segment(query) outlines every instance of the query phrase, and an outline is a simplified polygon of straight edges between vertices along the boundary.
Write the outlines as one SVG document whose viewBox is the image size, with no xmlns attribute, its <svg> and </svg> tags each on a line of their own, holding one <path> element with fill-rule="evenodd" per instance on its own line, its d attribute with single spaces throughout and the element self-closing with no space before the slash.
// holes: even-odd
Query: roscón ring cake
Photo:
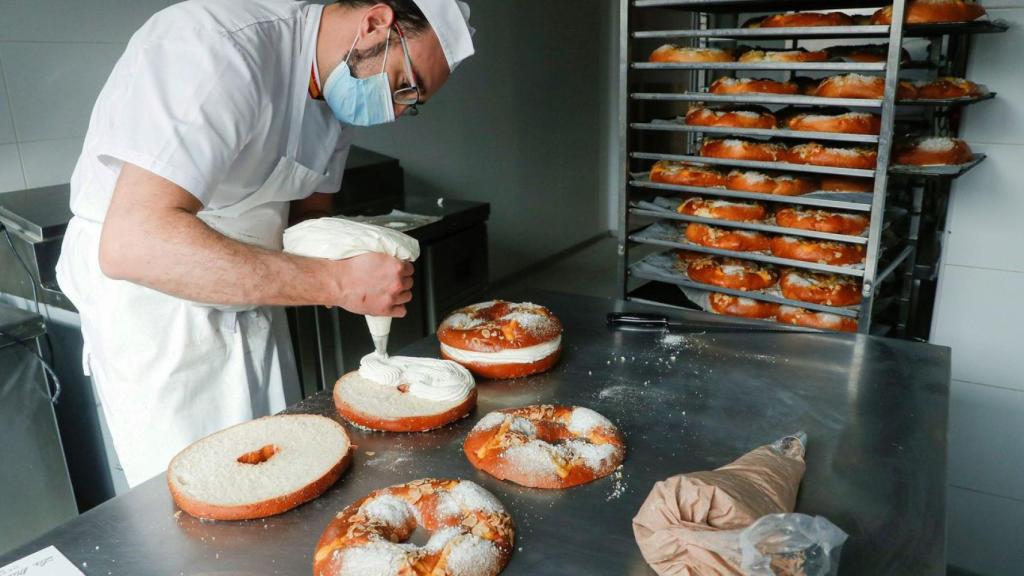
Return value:
<svg viewBox="0 0 1024 576">
<path fill-rule="evenodd" d="M 608 419 L 594 411 L 583 407 L 548 405 L 534 405 L 524 407 L 500 410 L 488 414 L 477 423 L 466 438 L 464 445 L 465 454 L 473 466 L 497 478 L 534 488 L 562 489 L 590 482 L 609 474 L 622 463 L 625 453 L 625 443 L 617 428 Z"/>
<path fill-rule="evenodd" d="M 171 460 L 167 473 L 168 486 L 175 503 L 184 511 L 197 518 L 219 520 L 239 520 L 260 518 L 280 514 L 317 497 L 337 481 L 351 461 L 351 443 L 343 427 L 329 418 L 315 415 L 277 415 L 257 419 L 234 426 L 202 438 L 184 449 Z"/>
<path fill-rule="evenodd" d="M 371 353 L 362 359 L 360 369 L 349 373 L 340 378 L 334 388 L 334 402 L 339 414 L 355 425 L 365 429 L 395 432 L 419 432 L 439 428 L 466 416 L 476 405 L 477 392 L 472 374 L 455 362 L 430 358 L 397 357 L 384 357 Z"/>
<path fill-rule="evenodd" d="M 530 303 L 515 303 L 498 300 L 471 305 L 455 311 L 443 320 L 437 332 L 442 357 L 457 362 L 479 376 L 495 379 L 517 378 L 547 371 L 557 363 L 562 351 L 562 324 L 552 312 L 543 306 Z"/>
<path fill-rule="evenodd" d="M 495 576 L 503 570 L 512 554 L 514 527 L 512 519 L 498 499 L 475 483 L 463 480 L 424 479 L 376 490 L 339 512 L 322 533 L 314 553 L 313 576 Z M 431 532 L 429 540 L 421 547 L 409 541 L 418 525 Z"/>
</svg>

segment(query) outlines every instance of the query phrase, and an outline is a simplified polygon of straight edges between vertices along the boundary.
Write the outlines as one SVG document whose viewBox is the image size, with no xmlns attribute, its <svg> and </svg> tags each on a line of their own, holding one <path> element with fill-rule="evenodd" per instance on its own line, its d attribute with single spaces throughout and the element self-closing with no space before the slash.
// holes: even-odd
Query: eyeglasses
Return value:
<svg viewBox="0 0 1024 576">
<path fill-rule="evenodd" d="M 418 115 L 418 110 L 417 106 L 420 100 L 420 89 L 414 76 L 406 38 L 400 27 L 396 24 L 393 25 L 398 34 L 401 44 L 404 56 L 404 72 L 409 86 L 398 89 L 393 92 L 393 101 L 397 104 L 402 105 L 407 107 L 406 114 L 413 116 Z"/>
</svg>

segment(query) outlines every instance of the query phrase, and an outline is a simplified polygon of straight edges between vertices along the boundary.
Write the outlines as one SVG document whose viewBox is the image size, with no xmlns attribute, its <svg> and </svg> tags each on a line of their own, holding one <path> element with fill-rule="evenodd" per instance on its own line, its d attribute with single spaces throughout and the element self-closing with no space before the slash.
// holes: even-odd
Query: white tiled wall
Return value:
<svg viewBox="0 0 1024 576">
<path fill-rule="evenodd" d="M 67 182 L 79 154 L 94 100 L 131 35 L 155 12 L 171 4 L 175 0 L 0 0 L 0 192 L 28 187 L 37 187 Z"/>
<path fill-rule="evenodd" d="M 953 382 L 950 417 L 948 551 L 950 564 L 981 574 L 1019 574 L 1024 560 L 1024 475 L 1024 337 L 1024 308 L 1013 303 L 1024 294 L 1024 228 L 1020 214 L 1024 213 L 1024 191 L 1019 174 L 1024 154 L 1024 83 L 1020 48 L 1024 43 L 1024 0 L 996 0 L 984 3 L 991 17 L 1011 22 L 1009 33 L 973 37 L 967 75 L 999 93 L 996 99 L 965 109 L 961 134 L 976 151 L 988 154 L 988 160 L 953 184 L 946 241 L 931 341 L 953 347 Z"/>
</svg>

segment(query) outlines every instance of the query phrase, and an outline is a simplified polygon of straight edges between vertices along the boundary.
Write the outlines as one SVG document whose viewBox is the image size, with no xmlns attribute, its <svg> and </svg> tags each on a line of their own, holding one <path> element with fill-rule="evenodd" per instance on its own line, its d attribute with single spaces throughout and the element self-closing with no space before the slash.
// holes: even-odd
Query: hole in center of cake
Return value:
<svg viewBox="0 0 1024 576">
<path fill-rule="evenodd" d="M 255 465 L 261 464 L 271 459 L 277 452 L 276 446 L 269 444 L 259 449 L 242 455 L 237 458 L 237 462 L 244 464 Z"/>
</svg>

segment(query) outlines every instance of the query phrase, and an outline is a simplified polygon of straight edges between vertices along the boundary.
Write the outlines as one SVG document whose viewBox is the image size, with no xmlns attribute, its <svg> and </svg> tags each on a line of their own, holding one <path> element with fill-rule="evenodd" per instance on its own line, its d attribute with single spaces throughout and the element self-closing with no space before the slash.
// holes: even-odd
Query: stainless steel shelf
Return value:
<svg viewBox="0 0 1024 576">
<path fill-rule="evenodd" d="M 821 0 L 633 0 L 633 6 L 640 8 L 673 8 L 692 11 L 709 12 L 736 11 L 763 12 L 824 9 L 833 10 L 844 8 L 880 7 L 890 4 L 890 0 L 850 0 L 831 2 L 824 7 Z"/>
<path fill-rule="evenodd" d="M 631 123 L 630 128 L 638 130 L 665 131 L 716 134 L 728 134 L 761 137 L 772 137 L 868 143 L 876 144 L 880 138 L 876 135 L 799 131 L 784 129 L 764 129 L 698 126 L 685 124 L 681 121 L 657 121 L 645 123 Z"/>
<path fill-rule="evenodd" d="M 999 19 L 995 20 L 981 19 L 975 21 L 965 22 L 933 23 L 927 24 L 909 24 L 904 27 L 904 37 L 927 37 L 958 34 L 973 34 L 1002 33 L 1008 30 L 1010 26 L 1007 21 Z"/>
<path fill-rule="evenodd" d="M 712 94 L 704 92 L 682 92 L 680 93 L 631 93 L 630 98 L 634 100 L 721 103 L 750 103 L 789 106 L 833 106 L 878 109 L 882 107 L 882 100 L 870 99 L 830 98 L 800 95 L 762 94 L 758 93 L 740 94 Z"/>
<path fill-rule="evenodd" d="M 854 72 L 884 72 L 886 66 L 884 62 L 871 63 L 838 61 L 832 62 L 759 62 L 707 62 L 685 63 L 635 62 L 630 66 L 637 70 L 712 70 L 735 71 L 743 70 L 760 71 L 831 71 Z"/>
<path fill-rule="evenodd" d="M 665 247 L 709 254 L 743 259 L 789 267 L 799 268 L 858 277 L 863 277 L 864 273 L 863 268 L 823 264 L 783 258 L 757 252 L 745 252 L 717 249 L 694 244 L 645 237 L 641 232 L 629 235 L 629 240 L 641 244 Z"/>
<path fill-rule="evenodd" d="M 630 185 L 641 188 L 660 190 L 684 194 L 697 194 L 727 198 L 789 204 L 834 209 L 864 212 L 871 211 L 871 204 L 853 201 L 841 201 L 803 196 L 785 196 L 732 190 L 721 188 L 700 187 L 675 185 L 651 181 L 645 178 L 630 179 Z"/>
<path fill-rule="evenodd" d="M 751 161 L 694 156 L 657 153 L 634 152 L 629 155 L 634 159 L 657 160 L 665 160 L 700 163 L 714 165 L 734 166 L 746 168 L 777 171 L 803 172 L 808 173 L 865 177 L 870 178 L 875 176 L 875 170 L 857 169 L 776 162 Z"/>
<path fill-rule="evenodd" d="M 996 92 L 988 92 L 974 97 L 943 99 L 932 99 L 926 100 L 922 99 L 914 100 L 898 100 L 896 103 L 902 106 L 965 106 L 992 99 L 996 96 Z"/>
<path fill-rule="evenodd" d="M 727 228 L 756 231 L 780 235 L 802 237 L 833 241 L 837 241 L 854 244 L 867 244 L 868 238 L 864 236 L 853 236 L 820 232 L 809 230 L 782 227 L 777 225 L 763 223 L 726 220 L 693 216 L 682 214 L 668 214 L 652 210 L 646 210 L 642 208 L 631 208 L 630 213 L 640 216 L 683 222 L 692 222 Z"/>
<path fill-rule="evenodd" d="M 889 174 L 894 174 L 910 176 L 933 177 L 956 178 L 966 173 L 985 160 L 986 154 L 975 153 L 969 163 L 958 165 L 944 165 L 922 166 L 900 165 L 891 165 L 889 169 Z"/>
<path fill-rule="evenodd" d="M 884 38 L 890 35 L 890 25 L 853 25 L 846 26 L 791 27 L 769 28 L 732 28 L 635 31 L 630 35 L 636 39 L 701 38 L 744 39 L 748 38 L 761 39 L 842 38 Z M 958 34 L 1000 33 L 1008 31 L 1009 24 L 1002 20 L 978 20 L 970 22 L 961 22 L 905 25 L 903 37 L 925 37 Z M 768 11 L 758 6 L 756 11 Z M 815 8 L 824 9 L 819 3 Z M 833 10 L 835 6 L 828 6 L 828 10 Z"/>
<path fill-rule="evenodd" d="M 839 307 L 817 304 L 791 299 L 764 291 L 742 291 L 696 282 L 691 280 L 681 272 L 663 270 L 653 271 L 654 266 L 648 266 L 648 271 L 643 269 L 643 263 L 666 258 L 675 258 L 669 253 L 658 253 L 647 256 L 639 262 L 630 265 L 630 275 L 636 278 L 667 283 L 708 292 L 716 292 L 784 305 L 799 307 L 821 312 L 825 312 L 855 318 L 859 316 L 859 310 L 854 308 Z"/>
<path fill-rule="evenodd" d="M 679 30 L 665 30 L 637 31 L 632 33 L 632 37 L 636 39 L 694 38 L 781 39 L 820 38 L 852 38 L 887 37 L 889 33 L 889 25 L 857 25 L 851 26 L 786 27 L 774 28 L 734 28 Z"/>
</svg>

